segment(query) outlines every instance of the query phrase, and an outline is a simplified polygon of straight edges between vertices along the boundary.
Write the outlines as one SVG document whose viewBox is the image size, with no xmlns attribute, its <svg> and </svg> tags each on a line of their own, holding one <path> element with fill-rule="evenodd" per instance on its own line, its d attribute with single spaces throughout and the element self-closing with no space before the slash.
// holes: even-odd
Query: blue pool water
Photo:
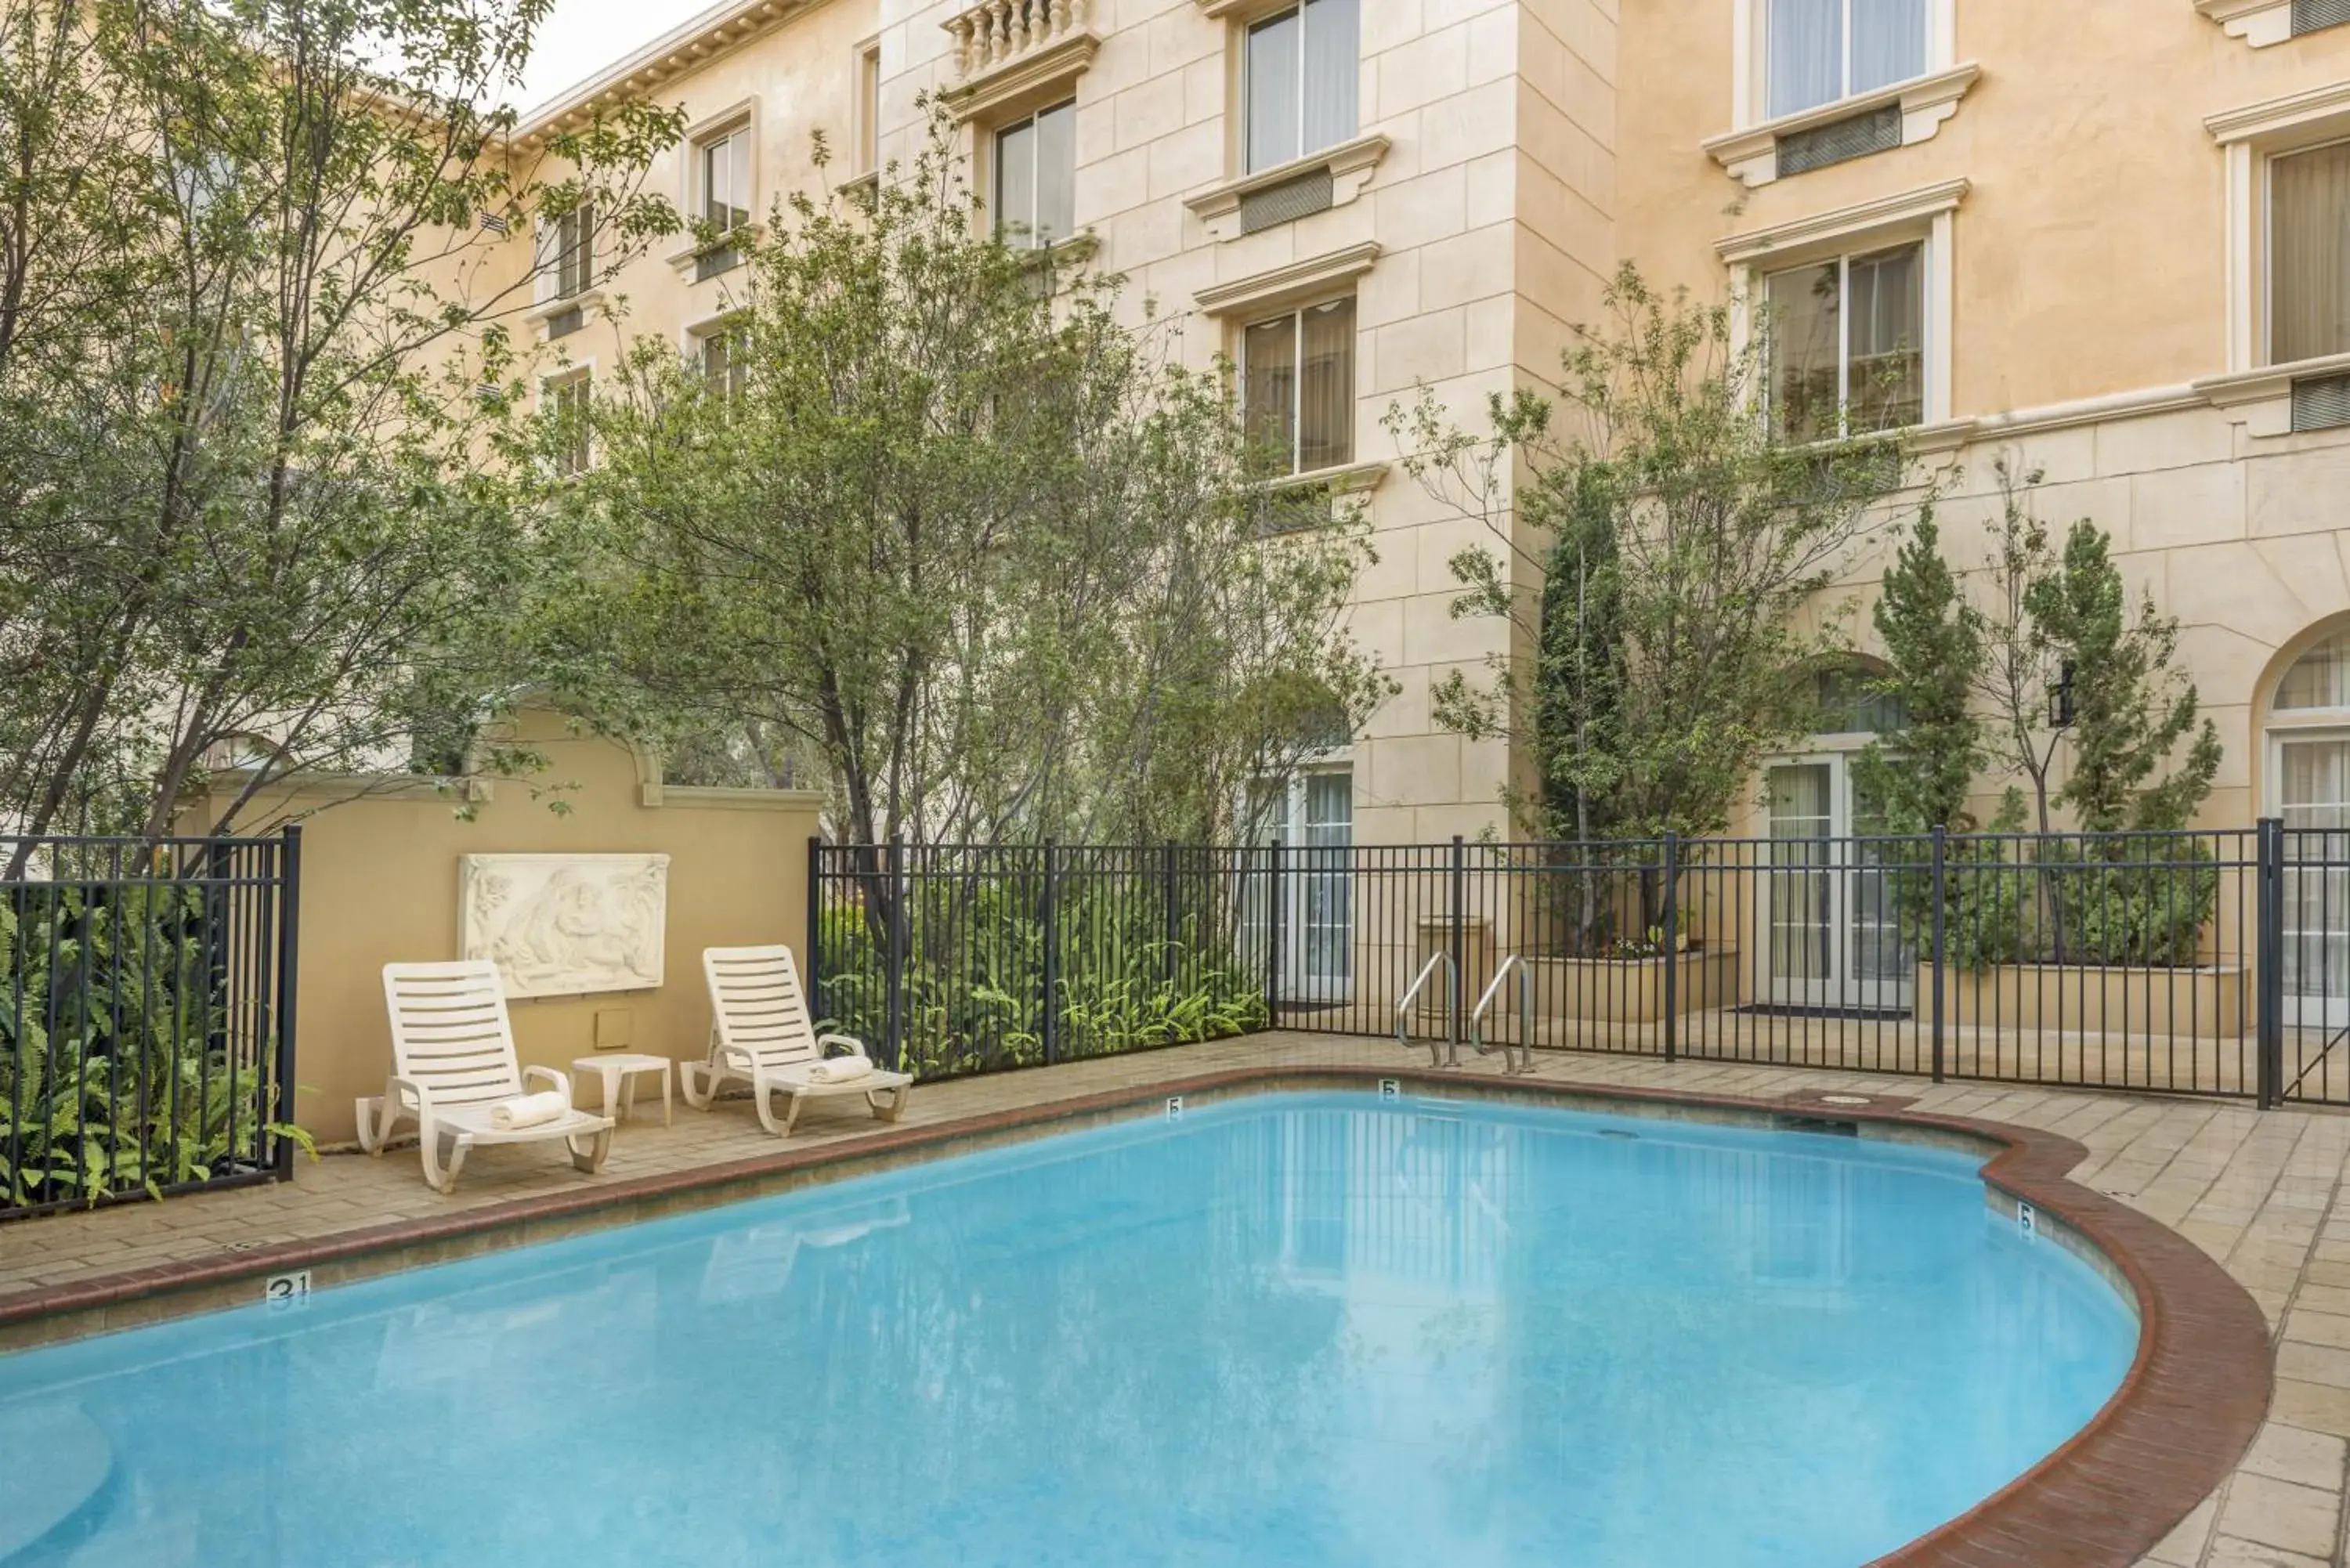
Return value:
<svg viewBox="0 0 2350 1568">
<path fill-rule="evenodd" d="M 0 1359 L 5 1518 L 65 1517 L 7 1563 L 160 1567 L 665 1564 L 1036 1568 L 1041 1565 L 1849 1568 L 1970 1507 L 2066 1438 L 2113 1393 L 2134 1354 L 2136 1320 L 2115 1293 L 2068 1253 L 1992 1216 L 1969 1158 L 1825 1137 L 1325 1093 L 1257 1097 L 328 1291 L 289 1311 L 254 1307 Z"/>
</svg>

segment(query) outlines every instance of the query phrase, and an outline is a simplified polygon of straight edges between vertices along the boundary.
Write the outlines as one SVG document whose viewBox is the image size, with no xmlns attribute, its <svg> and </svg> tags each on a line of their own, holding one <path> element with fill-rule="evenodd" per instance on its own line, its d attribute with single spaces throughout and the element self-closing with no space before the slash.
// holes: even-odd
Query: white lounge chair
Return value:
<svg viewBox="0 0 2350 1568">
<path fill-rule="evenodd" d="M 828 1082 L 816 1064 L 838 1056 L 868 1061 L 863 1043 L 848 1035 L 816 1033 L 790 950 L 778 946 L 704 949 L 703 965 L 714 1016 L 708 1061 L 681 1064 L 681 1090 L 690 1106 L 708 1109 L 726 1083 L 738 1079 L 749 1084 L 762 1127 L 777 1137 L 789 1137 L 805 1100 L 861 1093 L 875 1116 L 893 1123 L 903 1114 L 913 1081 L 910 1075 L 873 1067 L 844 1081 Z M 788 1099 L 779 1122 L 772 1102 L 778 1094 Z"/>
<path fill-rule="evenodd" d="M 369 1154 L 381 1154 L 398 1123 L 412 1116 L 419 1122 L 424 1178 L 438 1191 L 448 1193 L 473 1147 L 564 1139 L 578 1169 L 593 1174 L 607 1158 L 613 1125 L 611 1117 L 569 1107 L 570 1084 L 567 1074 L 542 1066 L 519 1067 L 507 1009 L 497 969 L 490 961 L 385 964 L 383 973 L 395 1065 L 383 1096 L 358 1098 L 359 1142 Z M 534 1080 L 563 1096 L 567 1109 L 553 1119 L 521 1127 L 500 1127 L 495 1107 L 527 1095 Z M 452 1145 L 444 1164 L 440 1145 L 444 1135 Z"/>
</svg>

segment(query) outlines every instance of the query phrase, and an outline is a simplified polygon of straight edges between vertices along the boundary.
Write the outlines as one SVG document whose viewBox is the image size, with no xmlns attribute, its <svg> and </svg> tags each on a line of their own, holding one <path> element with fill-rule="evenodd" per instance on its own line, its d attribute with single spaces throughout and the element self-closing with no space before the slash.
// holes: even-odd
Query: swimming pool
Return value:
<svg viewBox="0 0 2350 1568">
<path fill-rule="evenodd" d="M 1653 1119 L 1324 1093 L 1267 1095 L 1048 1139 L 337 1289 L 292 1310 L 244 1309 L 0 1359 L 0 1436 L 12 1453 L 7 1518 L 67 1517 L 7 1563 L 264 1568 L 270 1564 L 1633 1564 L 1825 1568 L 1864 1563 L 1973 1505 L 2076 1431 L 2120 1384 L 2137 1344 L 2134 1314 L 2092 1270 L 1986 1209 L 1975 1158 L 1941 1150 Z"/>
</svg>

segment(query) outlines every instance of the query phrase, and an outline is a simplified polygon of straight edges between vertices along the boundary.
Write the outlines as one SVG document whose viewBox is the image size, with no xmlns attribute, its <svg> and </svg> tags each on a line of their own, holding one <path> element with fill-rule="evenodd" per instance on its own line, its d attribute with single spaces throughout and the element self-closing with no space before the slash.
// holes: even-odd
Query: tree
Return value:
<svg viewBox="0 0 2350 1568">
<path fill-rule="evenodd" d="M 266 781 L 295 769 L 396 766 L 435 705 L 473 702 L 512 682 L 510 610 L 533 564 L 500 482 L 478 469 L 480 428 L 498 417 L 513 360 L 502 322 L 530 302 L 530 277 L 502 265 L 505 231 L 588 206 L 606 231 L 614 266 L 643 237 L 676 228 L 674 213 L 635 185 L 654 151 L 675 136 L 675 114 L 633 105 L 582 130 L 521 145 L 502 99 L 546 10 L 544 0 L 140 0 L 97 6 L 0 0 L 0 78 L 36 87 L 0 99 L 14 136 L 0 197 L 0 659 L 16 675 L 1 707 L 0 813 L 34 834 L 65 822 L 160 833 L 204 771 L 224 759 L 250 769 L 249 784 L 206 829 L 229 831 Z"/>
<path fill-rule="evenodd" d="M 1578 836 L 1721 832 L 1762 757 L 1807 732 L 1810 711 L 1801 673 L 1832 639 L 1803 625 L 1877 504 L 1898 479 L 1899 450 L 1889 439 L 1798 447 L 1784 445 L 1755 414 L 1765 383 L 1762 345 L 1733 348 L 1727 308 L 1658 293 L 1627 264 L 1607 287 L 1606 328 L 1583 328 L 1565 359 L 1557 401 L 1530 389 L 1490 400 L 1486 434 L 1455 426 L 1430 390 L 1388 419 L 1409 452 L 1405 467 L 1435 498 L 1484 524 L 1497 544 L 1462 551 L 1451 565 L 1465 589 L 1452 613 L 1503 618 L 1516 646 L 1540 649 L 1529 680 L 1499 654 L 1482 685 L 1456 673 L 1437 692 L 1439 719 L 1471 737 L 1508 736 L 1529 745 L 1552 800 L 1567 804 Z M 1544 568 L 1569 573 L 1569 587 L 1534 593 L 1524 585 Z M 1539 832 L 1561 826 L 1546 809 L 1520 805 Z"/>
<path fill-rule="evenodd" d="M 1895 834 L 1918 834 L 1938 826 L 1961 833 L 1975 826 L 1967 805 L 1985 759 L 1981 720 L 1972 705 L 1986 662 L 1981 625 L 1939 548 L 1939 528 L 1929 504 L 1910 523 L 1885 574 L 1872 616 L 1890 671 L 1871 683 L 1877 691 L 1897 701 L 1904 716 L 1903 727 L 1889 750 L 1883 741 L 1870 742 L 1855 762 L 1855 784 Z"/>
<path fill-rule="evenodd" d="M 1347 590 L 1367 551 L 1359 521 L 1347 511 L 1285 509 L 1288 531 L 1271 535 L 1226 380 L 1171 366 L 1166 327 L 1120 321 L 1116 280 L 1070 273 L 984 235 L 943 119 L 922 151 L 866 198 L 783 202 L 752 244 L 728 338 L 732 377 L 710 382 L 668 342 L 639 340 L 593 405 L 598 465 L 579 480 L 545 487 L 546 528 L 582 566 L 545 618 L 547 648 L 569 687 L 652 737 L 793 737 L 818 759 L 844 840 L 871 846 L 904 831 L 933 841 L 1227 835 L 1245 780 L 1283 774 L 1307 748 L 1349 734 L 1386 688 L 1342 631 Z"/>
<path fill-rule="evenodd" d="M 2134 617 L 2106 534 L 2085 518 L 2069 531 L 2060 567 L 2033 582 L 2026 607 L 2069 675 L 2073 706 L 2071 772 L 2059 796 L 2085 832 L 2185 829 L 2209 793 L 2222 757 L 2216 729 L 2208 718 L 2199 722 L 2196 687 L 2171 668 L 2178 633 L 2177 619 L 2159 614 L 2149 592 L 2140 597 Z M 2184 741 L 2187 753 L 2173 767 L 2174 754 Z"/>
<path fill-rule="evenodd" d="M 2052 830 L 2053 778 L 2061 732 L 2051 722 L 2050 704 L 2063 680 L 2061 659 L 2031 613 L 2033 592 L 2053 569 L 2054 555 L 2047 530 L 2031 510 L 2026 493 L 2041 480 L 2037 470 L 2018 473 L 2002 456 L 1994 469 L 2002 497 L 2002 513 L 1983 574 L 1987 604 L 1976 604 L 1970 614 L 1983 654 L 1976 677 L 1976 691 L 1991 712 L 1988 756 L 2031 786 L 2032 822 L 2043 836 Z M 2020 788 L 2008 788 L 1994 826 L 2005 831 L 2020 827 L 2025 820 L 2025 800 Z"/>
<path fill-rule="evenodd" d="M 2073 524 L 2060 556 L 2024 495 L 2037 475 L 2016 476 L 2002 466 L 2002 520 L 1989 570 L 1991 607 L 1975 612 L 1987 653 L 1982 688 L 1994 708 L 1995 754 L 2030 782 L 2039 832 L 2029 899 L 2007 892 L 2012 877 L 1983 881 L 1984 895 L 2007 911 L 1995 927 L 2009 935 L 2012 955 L 2101 963 L 2177 964 L 2193 961 L 2218 897 L 2210 846 L 2184 833 L 2210 790 L 2222 756 L 2216 728 L 2199 716 L 2196 689 L 2172 668 L 2178 627 L 2142 594 L 2134 612 L 2106 534 L 2086 517 Z M 2052 806 L 2069 808 L 2085 836 L 2133 831 L 2157 836 L 2064 838 L 2051 836 Z M 2026 810 L 2021 791 L 2011 789 L 2000 826 L 2019 826 Z M 2052 788 L 2060 742 L 2069 739 L 2071 769 L 2062 786 Z M 2069 716 L 2049 711 L 2069 701 Z"/>
</svg>

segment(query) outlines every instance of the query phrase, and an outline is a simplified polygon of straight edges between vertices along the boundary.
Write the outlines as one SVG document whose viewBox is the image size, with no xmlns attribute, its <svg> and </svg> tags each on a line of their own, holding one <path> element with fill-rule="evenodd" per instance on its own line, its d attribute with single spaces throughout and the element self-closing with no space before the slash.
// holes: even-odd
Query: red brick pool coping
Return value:
<svg viewBox="0 0 2350 1568">
<path fill-rule="evenodd" d="M 2137 1355 L 2119 1389 L 2088 1425 L 2016 1480 L 1934 1532 L 1877 1560 L 1877 1568 L 2129 1568 L 2234 1469 L 2265 1417 L 2275 1371 L 2267 1324 L 2256 1303 L 2210 1256 L 2168 1227 L 2067 1178 L 2087 1151 L 2059 1135 L 2000 1123 L 1914 1112 L 1895 1096 L 1856 1106 L 1810 1093 L 1771 1099 L 1539 1080 L 1470 1078 L 1426 1070 L 1267 1064 L 1109 1090 L 926 1125 L 889 1127 L 850 1142 L 778 1149 L 745 1159 L 596 1184 L 471 1210 L 213 1255 L 195 1263 L 133 1270 L 0 1299 L 0 1348 L 68 1338 L 250 1300 L 228 1292 L 287 1269 L 326 1270 L 329 1283 L 644 1217 L 645 1213 L 725 1201 L 837 1173 L 844 1175 L 1088 1117 L 1111 1120 L 1176 1096 L 1374 1084 L 1382 1079 L 1448 1095 L 1525 1102 L 1570 1101 L 1783 1125 L 1869 1124 L 1890 1135 L 1964 1139 L 1996 1148 L 1981 1173 L 1993 1192 L 2029 1205 L 2088 1244 L 2135 1293 L 2142 1329 Z"/>
</svg>

